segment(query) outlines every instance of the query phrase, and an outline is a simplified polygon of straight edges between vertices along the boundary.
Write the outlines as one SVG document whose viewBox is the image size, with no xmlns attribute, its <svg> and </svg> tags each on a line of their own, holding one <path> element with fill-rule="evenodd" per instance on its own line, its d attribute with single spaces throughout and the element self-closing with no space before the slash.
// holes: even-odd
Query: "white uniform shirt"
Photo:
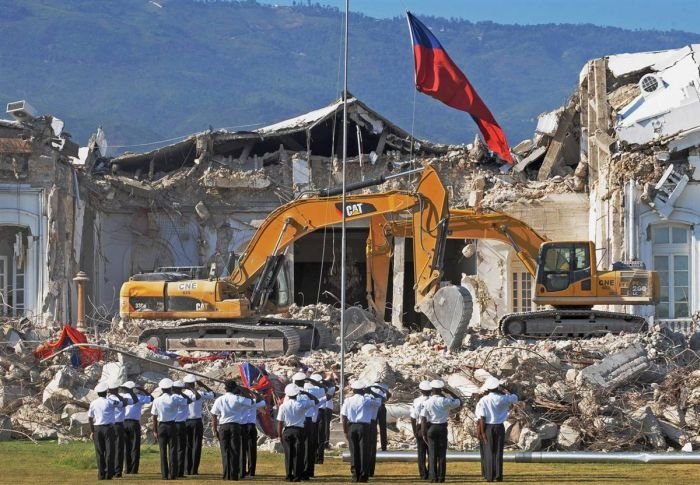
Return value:
<svg viewBox="0 0 700 485">
<path fill-rule="evenodd" d="M 114 416 L 115 404 L 113 400 L 105 397 L 99 397 L 91 402 L 88 411 L 88 417 L 93 419 L 93 424 L 97 426 L 100 425 L 110 425 L 114 423 Z"/>
<path fill-rule="evenodd" d="M 126 406 L 124 420 L 135 420 L 140 421 L 142 409 L 142 405 L 152 402 L 153 398 L 149 395 L 137 395 L 137 402 L 131 404 Z"/>
<path fill-rule="evenodd" d="M 421 413 L 421 417 L 425 419 L 428 423 L 435 424 L 440 424 L 447 423 L 450 409 L 457 408 L 460 404 L 460 400 L 456 398 L 452 398 L 435 395 L 431 395 L 423 404 Z"/>
<path fill-rule="evenodd" d="M 177 422 L 185 422 L 187 418 L 189 410 L 189 404 L 186 398 L 182 395 L 179 396 L 183 398 L 183 401 L 178 403 L 176 415 L 175 420 Z"/>
<path fill-rule="evenodd" d="M 265 407 L 267 403 L 263 400 L 255 402 L 254 406 L 248 409 L 245 414 L 245 424 L 256 424 L 257 420 L 257 410 Z"/>
<path fill-rule="evenodd" d="M 517 395 L 513 394 L 504 395 L 491 392 L 478 401 L 475 412 L 477 419 L 485 418 L 486 424 L 501 424 L 505 422 L 508 416 L 508 411 L 511 405 L 518 401 Z"/>
<path fill-rule="evenodd" d="M 190 389 L 186 389 L 182 391 L 186 396 L 190 398 L 192 402 L 189 404 L 188 408 L 187 419 L 202 419 L 202 412 L 203 404 L 205 400 L 212 400 L 215 398 L 215 394 L 210 391 L 198 391 L 200 398 L 196 400 L 195 392 Z"/>
<path fill-rule="evenodd" d="M 125 408 L 122 401 L 116 396 L 112 394 L 108 394 L 107 398 L 111 400 L 115 403 L 114 420 L 115 423 L 123 423 L 125 416 Z M 120 393 L 119 395 L 126 400 L 128 406 L 133 404 L 133 400 L 130 394 Z"/>
<path fill-rule="evenodd" d="M 381 406 L 381 399 L 374 397 L 369 394 L 364 395 L 354 394 L 343 402 L 341 409 L 341 415 L 347 418 L 350 423 L 371 423 L 373 413 Z"/>
<path fill-rule="evenodd" d="M 251 399 L 232 393 L 229 392 L 217 398 L 211 408 L 211 413 L 219 418 L 219 424 L 235 423 L 240 424 L 245 424 L 245 416 L 250 407 L 254 407 L 254 403 Z"/>
<path fill-rule="evenodd" d="M 284 427 L 303 427 L 305 422 L 306 412 L 311 408 L 316 407 L 311 399 L 302 400 L 298 400 L 286 398 L 278 410 L 277 417 L 277 421 L 283 422 Z"/>
<path fill-rule="evenodd" d="M 425 403 L 430 396 L 422 395 L 413 400 L 413 403 L 409 413 L 411 419 L 415 419 L 418 425 L 422 422 L 422 416 L 421 416 L 423 404 Z"/>
<path fill-rule="evenodd" d="M 326 396 L 325 391 L 322 387 L 316 386 L 310 383 L 306 383 L 304 386 L 304 390 L 308 392 L 319 400 L 317 404 L 309 408 L 306 413 L 306 417 L 310 417 L 314 423 L 317 422 L 318 416 L 318 410 L 326 405 Z"/>
<path fill-rule="evenodd" d="M 327 409 L 333 410 L 334 409 L 334 405 L 333 398 L 336 392 L 336 388 L 335 386 L 331 386 L 327 388 L 326 392 L 327 400 L 324 407 Z"/>
<path fill-rule="evenodd" d="M 151 412 L 152 415 L 156 416 L 159 422 L 170 422 L 176 420 L 178 410 L 178 406 L 187 406 L 187 401 L 183 396 L 174 394 L 168 394 L 164 393 L 153 401 Z"/>
</svg>

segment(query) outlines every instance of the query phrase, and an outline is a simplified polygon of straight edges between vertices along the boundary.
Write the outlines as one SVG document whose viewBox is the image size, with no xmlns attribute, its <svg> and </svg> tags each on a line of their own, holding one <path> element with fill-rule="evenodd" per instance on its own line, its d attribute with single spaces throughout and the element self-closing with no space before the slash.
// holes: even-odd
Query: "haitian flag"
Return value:
<svg viewBox="0 0 700 485">
<path fill-rule="evenodd" d="M 437 39 L 428 28 L 409 12 L 407 12 L 408 21 L 413 43 L 415 66 L 415 78 L 416 88 L 421 92 L 435 98 L 452 107 L 469 113 L 477 124 L 488 147 L 503 160 L 512 165 L 513 161 L 506 138 L 504 133 L 487 107 L 474 89 L 465 75 L 450 58 Z"/>
</svg>

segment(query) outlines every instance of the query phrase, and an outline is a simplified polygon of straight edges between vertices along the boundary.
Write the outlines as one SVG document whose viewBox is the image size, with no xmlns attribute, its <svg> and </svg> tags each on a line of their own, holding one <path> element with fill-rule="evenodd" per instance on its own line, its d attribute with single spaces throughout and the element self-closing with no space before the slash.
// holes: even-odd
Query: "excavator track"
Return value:
<svg viewBox="0 0 700 485">
<path fill-rule="evenodd" d="M 538 311 L 507 314 L 502 317 L 499 323 L 499 330 L 500 334 L 507 337 L 522 338 L 574 338 L 600 336 L 609 333 L 615 334 L 628 333 L 639 333 L 647 331 L 648 327 L 646 319 L 641 316 L 622 313 L 582 309 L 572 310 L 554 309 Z"/>
<path fill-rule="evenodd" d="M 304 351 L 320 348 L 328 344 L 332 337 L 329 330 L 320 322 L 285 319 L 261 318 L 246 321 L 226 322 L 204 322 L 200 320 L 185 321 L 174 327 L 162 327 L 143 330 L 138 339 L 139 343 L 147 343 L 163 350 L 227 351 L 241 353 L 258 353 L 266 355 L 276 354 L 291 355 Z"/>
</svg>

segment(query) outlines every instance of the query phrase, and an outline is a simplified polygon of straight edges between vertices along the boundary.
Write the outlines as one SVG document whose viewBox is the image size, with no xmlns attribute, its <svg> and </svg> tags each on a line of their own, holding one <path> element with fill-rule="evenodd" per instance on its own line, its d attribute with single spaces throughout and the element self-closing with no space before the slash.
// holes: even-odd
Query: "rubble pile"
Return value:
<svg viewBox="0 0 700 485">
<path fill-rule="evenodd" d="M 467 334 L 459 351 L 450 352 L 436 331 L 427 329 L 420 332 L 402 333 L 387 324 L 377 323 L 374 330 L 347 344 L 345 365 L 347 381 L 358 378 L 390 384 L 394 395 L 387 405 L 390 429 L 390 447 L 401 450 L 414 446 L 408 411 L 420 380 L 441 378 L 465 398 L 465 404 L 449 423 L 450 446 L 464 451 L 478 447 L 473 413 L 481 383 L 492 374 L 521 398 L 513 409 L 506 427 L 509 447 L 525 451 L 550 450 L 637 450 L 698 449 L 700 442 L 700 331 L 690 337 L 659 327 L 646 334 L 609 335 L 592 339 L 519 341 L 500 339 L 488 332 Z M 67 353 L 41 365 L 31 352 L 34 343 L 20 339 L 13 347 L 4 347 L 0 359 L 0 439 L 20 438 L 69 440 L 89 438 L 89 427 L 86 412 L 98 381 L 111 378 L 130 379 L 157 395 L 156 383 L 165 376 L 175 377 L 181 374 L 158 363 L 179 366 L 173 356 L 156 353 L 129 337 L 139 331 L 129 323 L 128 329 L 115 324 L 100 334 L 99 343 L 124 349 L 145 360 L 107 353 L 104 361 L 81 368 L 71 367 Z M 268 372 L 285 379 L 301 368 L 339 373 L 339 345 L 299 355 L 271 357 L 247 356 L 253 363 L 264 363 Z M 337 332 L 341 314 L 335 306 L 321 304 L 304 307 L 291 306 L 290 317 L 320 321 Z M 237 355 L 228 359 L 187 363 L 183 367 L 219 379 L 238 376 Z M 144 440 L 152 439 L 148 426 L 144 426 Z M 148 410 L 146 406 L 143 423 L 148 424 Z M 209 354 L 190 352 L 190 358 Z M 334 445 L 343 439 L 335 434 Z"/>
</svg>

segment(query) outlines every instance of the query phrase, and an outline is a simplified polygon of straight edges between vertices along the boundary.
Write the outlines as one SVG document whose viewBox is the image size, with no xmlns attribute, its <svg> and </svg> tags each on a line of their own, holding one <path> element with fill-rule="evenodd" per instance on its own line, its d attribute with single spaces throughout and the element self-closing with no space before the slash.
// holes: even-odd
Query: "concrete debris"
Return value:
<svg viewBox="0 0 700 485">
<path fill-rule="evenodd" d="M 581 379 L 592 385 L 605 388 L 613 388 L 628 383 L 648 368 L 650 364 L 648 360 L 646 350 L 640 345 L 636 344 L 623 351 L 616 353 L 605 358 L 601 363 L 588 367 L 581 372 Z"/>
</svg>

